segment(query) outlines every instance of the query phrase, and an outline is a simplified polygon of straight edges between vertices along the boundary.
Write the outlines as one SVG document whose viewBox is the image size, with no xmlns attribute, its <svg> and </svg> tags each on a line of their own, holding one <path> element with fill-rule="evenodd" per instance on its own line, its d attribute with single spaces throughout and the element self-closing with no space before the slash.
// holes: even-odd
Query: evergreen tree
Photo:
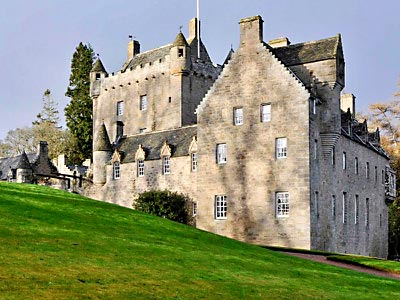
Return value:
<svg viewBox="0 0 400 300">
<path fill-rule="evenodd" d="M 71 71 L 68 88 L 65 95 L 72 99 L 65 109 L 66 123 L 72 137 L 76 141 L 77 153 L 74 163 L 81 163 L 83 160 L 92 156 L 92 141 L 93 137 L 92 126 L 92 100 L 90 96 L 90 71 L 91 71 L 94 58 L 94 52 L 90 45 L 85 45 L 81 42 L 76 49 L 71 62 Z"/>
<path fill-rule="evenodd" d="M 43 105 L 42 110 L 37 116 L 37 120 L 33 122 L 33 125 L 36 125 L 44 123 L 50 123 L 55 125 L 56 127 L 59 121 L 59 112 L 57 108 L 57 103 L 53 99 L 51 95 L 51 91 L 47 88 L 43 95 L 42 99 Z"/>
</svg>

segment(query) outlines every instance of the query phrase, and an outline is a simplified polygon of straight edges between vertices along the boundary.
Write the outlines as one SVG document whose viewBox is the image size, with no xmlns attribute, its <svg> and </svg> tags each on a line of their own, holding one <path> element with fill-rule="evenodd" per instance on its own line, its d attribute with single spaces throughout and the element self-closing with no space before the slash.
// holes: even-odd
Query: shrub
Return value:
<svg viewBox="0 0 400 300">
<path fill-rule="evenodd" d="M 169 219 L 180 223 L 187 224 L 191 225 L 193 220 L 191 208 L 193 204 L 192 200 L 187 196 L 176 192 L 166 191 L 157 191 L 154 190 L 146 192 L 140 194 L 133 206 L 137 210 L 153 215 Z"/>
</svg>

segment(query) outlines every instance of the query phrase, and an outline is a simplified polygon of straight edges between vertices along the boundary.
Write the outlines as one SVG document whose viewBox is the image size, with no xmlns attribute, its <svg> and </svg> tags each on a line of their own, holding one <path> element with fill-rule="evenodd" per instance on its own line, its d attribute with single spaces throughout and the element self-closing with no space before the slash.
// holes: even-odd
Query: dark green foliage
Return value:
<svg viewBox="0 0 400 300">
<path fill-rule="evenodd" d="M 153 215 L 169 219 L 180 223 L 187 224 L 191 224 L 192 219 L 190 210 L 189 208 L 193 203 L 189 197 L 175 192 L 167 191 L 156 191 L 151 191 L 140 194 L 134 205 L 134 208 L 140 211 Z"/>
<path fill-rule="evenodd" d="M 71 72 L 68 89 L 65 95 L 72 99 L 65 109 L 66 122 L 72 136 L 76 142 L 76 150 L 77 152 L 73 159 L 72 163 L 79 163 L 92 156 L 92 141 L 93 137 L 92 126 L 92 100 L 90 96 L 90 72 L 92 68 L 94 57 L 94 52 L 90 45 L 85 45 L 81 42 L 76 49 L 71 62 Z"/>
</svg>

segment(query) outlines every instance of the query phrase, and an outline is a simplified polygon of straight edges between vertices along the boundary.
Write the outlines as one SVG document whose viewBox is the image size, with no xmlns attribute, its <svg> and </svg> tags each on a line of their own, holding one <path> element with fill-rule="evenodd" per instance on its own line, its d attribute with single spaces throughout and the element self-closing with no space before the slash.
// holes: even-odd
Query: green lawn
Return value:
<svg viewBox="0 0 400 300">
<path fill-rule="evenodd" d="M 91 200 L 72 194 L 37 186 L 0 183 L 0 299 L 41 299 L 234 299 L 400 299 L 400 281 L 377 277 L 296 258 L 200 231 L 189 227 L 113 205 Z"/>
<path fill-rule="evenodd" d="M 339 255 L 330 255 L 326 257 L 330 260 L 350 263 L 355 265 L 364 266 L 374 269 L 385 271 L 393 273 L 400 274 L 400 262 L 394 261 L 390 261 L 382 259 L 362 256 L 352 255 L 343 255 L 337 254 Z"/>
</svg>

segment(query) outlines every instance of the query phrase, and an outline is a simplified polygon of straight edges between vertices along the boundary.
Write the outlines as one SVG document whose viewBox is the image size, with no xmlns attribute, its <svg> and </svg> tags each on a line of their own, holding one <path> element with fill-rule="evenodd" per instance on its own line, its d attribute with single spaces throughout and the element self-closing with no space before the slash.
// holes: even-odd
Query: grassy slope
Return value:
<svg viewBox="0 0 400 300">
<path fill-rule="evenodd" d="M 381 278 L 303 260 L 273 252 L 269 250 L 231 240 L 162 219 L 149 216 L 124 208 L 83 198 L 79 196 L 37 186 L 0 183 L 0 299 L 197 299 L 400 299 L 400 281 Z"/>
</svg>

